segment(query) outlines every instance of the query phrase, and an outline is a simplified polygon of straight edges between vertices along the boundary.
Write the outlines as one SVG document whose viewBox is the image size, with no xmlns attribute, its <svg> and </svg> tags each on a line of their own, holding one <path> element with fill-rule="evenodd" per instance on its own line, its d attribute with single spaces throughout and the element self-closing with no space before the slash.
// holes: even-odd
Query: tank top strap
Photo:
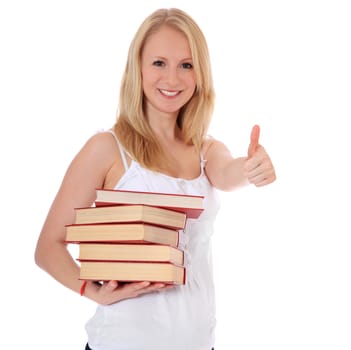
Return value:
<svg viewBox="0 0 351 350">
<path fill-rule="evenodd" d="M 202 150 L 200 153 L 200 163 L 201 175 L 205 174 L 204 173 L 204 171 L 206 164 L 207 160 L 205 159 Z"/>
<path fill-rule="evenodd" d="M 115 139 L 119 149 L 122 161 L 125 171 L 129 170 L 128 169 L 128 165 L 126 157 L 126 153 L 118 139 L 114 131 L 110 129 L 108 130 L 107 131 L 111 133 Z"/>
<path fill-rule="evenodd" d="M 205 137 L 204 143 L 202 145 L 200 152 L 200 158 L 201 174 L 202 176 L 205 172 L 205 169 L 207 161 L 207 158 L 206 160 L 205 156 L 207 149 L 207 147 L 204 147 L 204 145 L 206 142 L 207 141 L 213 137 L 207 134 Z"/>
</svg>

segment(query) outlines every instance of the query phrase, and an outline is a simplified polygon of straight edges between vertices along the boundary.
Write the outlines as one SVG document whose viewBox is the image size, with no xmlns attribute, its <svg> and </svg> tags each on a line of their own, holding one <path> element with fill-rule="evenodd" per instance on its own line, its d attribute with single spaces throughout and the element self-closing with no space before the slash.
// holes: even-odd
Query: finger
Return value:
<svg viewBox="0 0 351 350">
<path fill-rule="evenodd" d="M 105 288 L 109 291 L 114 291 L 117 287 L 118 289 L 118 282 L 115 280 L 110 280 L 112 281 L 108 281 L 108 283 L 107 283 Z"/>
<path fill-rule="evenodd" d="M 166 290 L 174 288 L 176 286 L 173 284 L 169 284 L 165 285 L 162 289 L 166 289 Z"/>
<path fill-rule="evenodd" d="M 148 293 L 161 291 L 167 289 L 169 289 L 167 284 L 163 283 L 153 283 L 148 287 L 144 289 L 138 291 L 140 292 L 138 293 L 143 294 Z"/>
<path fill-rule="evenodd" d="M 249 173 L 250 173 L 256 169 L 259 168 L 262 163 L 262 159 L 256 156 L 252 156 L 254 157 L 248 159 L 246 163 L 246 168 Z"/>
<path fill-rule="evenodd" d="M 273 177 L 269 177 L 265 178 L 261 179 L 263 180 L 256 179 L 253 183 L 256 187 L 262 187 L 267 185 L 270 184 L 275 181 L 275 178 Z"/>
<path fill-rule="evenodd" d="M 142 291 L 149 287 L 150 286 L 150 282 L 131 282 L 119 285 L 118 289 L 113 290 L 109 290 L 112 292 L 116 291 L 117 292 L 119 296 L 119 300 L 132 297 L 135 297 L 142 293 Z"/>
<path fill-rule="evenodd" d="M 144 288 L 139 290 L 140 292 L 145 293 L 156 290 L 162 289 L 164 288 L 166 284 L 164 283 L 160 283 L 154 282 L 156 283 L 149 283 L 149 285 L 145 287 Z"/>
<path fill-rule="evenodd" d="M 255 152 L 258 147 L 259 143 L 260 132 L 260 128 L 259 125 L 254 125 L 251 132 L 250 139 L 250 143 L 248 149 L 248 157 L 251 158 Z"/>
<path fill-rule="evenodd" d="M 255 169 L 255 170 L 250 173 L 249 172 L 248 178 L 249 182 L 253 184 L 258 187 L 260 187 L 270 183 L 274 181 L 275 179 L 275 173 L 274 171 L 264 170 Z"/>
<path fill-rule="evenodd" d="M 129 285 L 129 289 L 126 285 L 124 291 L 128 297 L 135 297 L 142 294 L 150 293 L 155 292 L 161 290 L 165 288 L 165 283 L 157 283 L 143 282 L 141 283 L 134 283 Z"/>
<path fill-rule="evenodd" d="M 148 281 L 142 281 L 144 282 L 139 282 L 126 284 L 126 288 L 131 287 L 132 290 L 137 291 L 143 289 L 144 289 L 150 286 L 152 284 Z"/>
</svg>

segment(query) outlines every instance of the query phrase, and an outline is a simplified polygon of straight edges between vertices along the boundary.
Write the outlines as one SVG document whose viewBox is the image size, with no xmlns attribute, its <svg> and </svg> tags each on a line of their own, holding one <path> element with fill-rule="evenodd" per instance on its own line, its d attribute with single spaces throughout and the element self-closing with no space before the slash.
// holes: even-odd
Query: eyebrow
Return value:
<svg viewBox="0 0 351 350">
<path fill-rule="evenodd" d="M 167 60 L 167 58 L 162 56 L 159 56 L 155 55 L 157 56 L 152 56 L 153 59 L 156 59 Z M 179 60 L 182 61 L 190 61 L 188 60 L 192 61 L 193 60 L 192 57 L 186 57 L 188 58 L 183 58 Z"/>
</svg>

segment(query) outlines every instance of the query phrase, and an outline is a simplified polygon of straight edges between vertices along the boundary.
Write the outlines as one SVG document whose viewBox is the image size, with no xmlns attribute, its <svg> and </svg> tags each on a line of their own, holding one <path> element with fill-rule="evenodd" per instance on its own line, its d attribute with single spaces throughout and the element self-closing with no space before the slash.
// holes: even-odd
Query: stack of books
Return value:
<svg viewBox="0 0 351 350">
<path fill-rule="evenodd" d="M 95 206 L 75 209 L 76 214 L 75 223 L 66 226 L 66 242 L 79 244 L 79 254 L 77 259 L 80 264 L 80 279 L 85 280 L 103 281 L 116 280 L 125 282 L 140 281 L 160 282 L 172 284 L 184 284 L 186 279 L 186 270 L 184 266 L 184 253 L 179 247 L 179 231 L 184 229 L 187 218 L 198 218 L 203 210 L 203 196 L 117 190 L 97 189 Z"/>
</svg>

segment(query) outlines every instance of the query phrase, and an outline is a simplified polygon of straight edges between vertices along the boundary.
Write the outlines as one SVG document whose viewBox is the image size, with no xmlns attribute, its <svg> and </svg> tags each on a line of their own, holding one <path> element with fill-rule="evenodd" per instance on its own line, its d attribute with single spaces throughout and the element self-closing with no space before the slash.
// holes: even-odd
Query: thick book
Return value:
<svg viewBox="0 0 351 350">
<path fill-rule="evenodd" d="M 157 262 L 169 262 L 178 265 L 183 265 L 184 261 L 184 254 L 182 250 L 171 246 L 150 244 L 122 244 L 94 243 L 80 243 L 78 259 L 80 261 L 86 260 L 91 261 L 120 261 Z"/>
<path fill-rule="evenodd" d="M 74 224 L 66 226 L 66 242 L 69 243 L 92 242 L 104 242 L 127 243 L 146 243 L 162 244 L 177 247 L 179 242 L 179 230 L 164 227 L 141 223 L 112 223 L 110 224 Z"/>
<path fill-rule="evenodd" d="M 97 189 L 96 192 L 95 206 L 113 205 L 138 204 L 148 205 L 166 208 L 175 210 L 186 213 L 188 218 L 198 218 L 204 209 L 203 205 L 204 197 L 199 195 L 190 195 L 169 193 L 157 192 L 148 192 L 124 190 L 106 189 Z"/>
<path fill-rule="evenodd" d="M 185 227 L 186 219 L 186 214 L 181 212 L 163 208 L 144 205 L 122 205 L 118 206 L 100 206 L 81 208 L 75 208 L 75 224 L 106 223 L 117 223 L 140 222 L 178 229 L 182 229 Z"/>
<path fill-rule="evenodd" d="M 186 272 L 185 267 L 169 263 L 145 262 L 122 262 L 100 261 L 81 261 L 80 274 L 80 279 L 85 280 L 104 281 L 115 280 L 123 282 L 135 282 L 139 281 L 160 282 L 171 284 L 185 284 L 186 276 Z"/>
</svg>

